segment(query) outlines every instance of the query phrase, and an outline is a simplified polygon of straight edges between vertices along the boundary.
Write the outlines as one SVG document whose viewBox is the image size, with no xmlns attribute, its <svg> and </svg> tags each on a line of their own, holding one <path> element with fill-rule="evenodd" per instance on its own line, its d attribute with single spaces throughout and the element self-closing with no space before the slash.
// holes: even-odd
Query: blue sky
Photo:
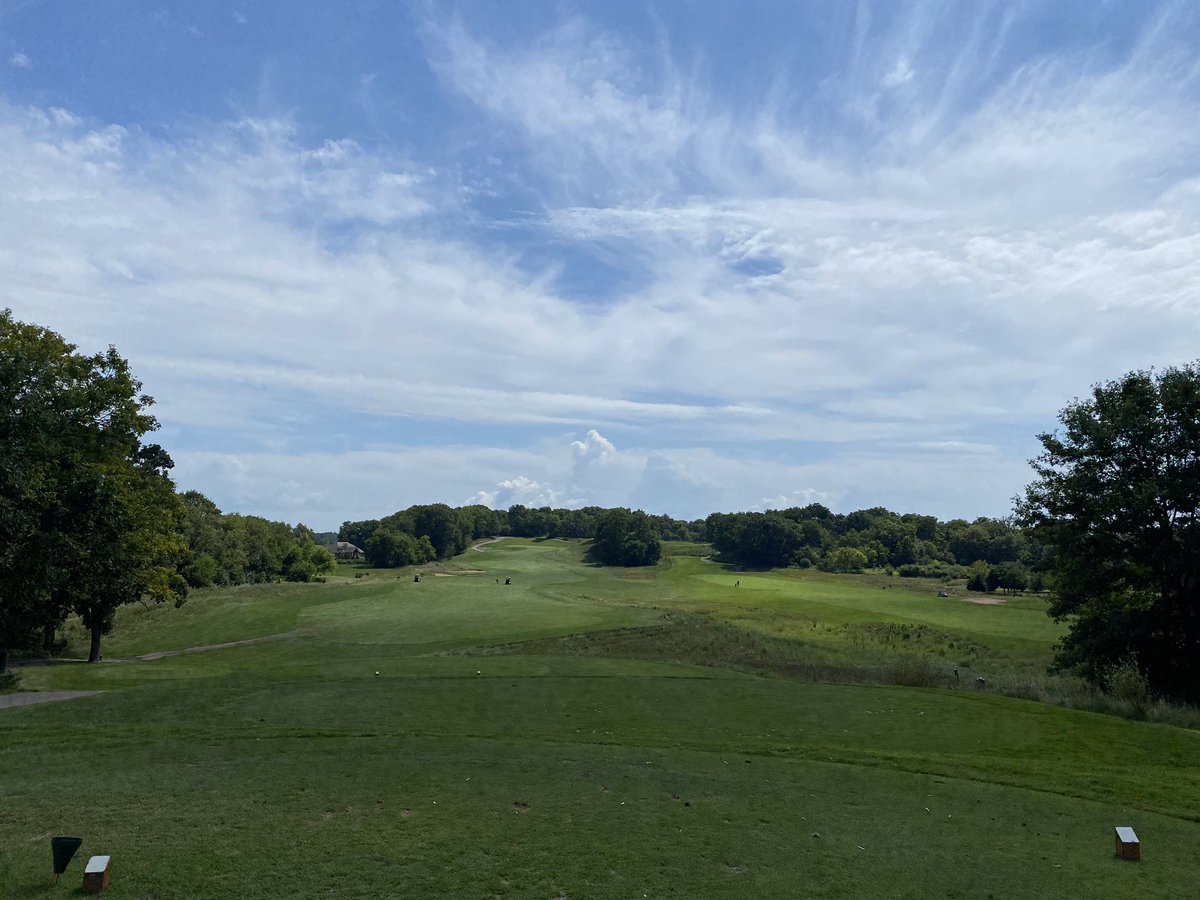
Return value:
<svg viewBox="0 0 1200 900">
<path fill-rule="evenodd" d="M 90 349 L 116 344 L 152 393 L 180 487 L 201 489 L 223 508 L 327 528 L 423 502 L 632 506 L 684 517 L 821 502 L 841 511 L 876 505 L 949 517 L 1006 514 L 1029 475 L 1027 461 L 1064 403 L 1131 369 L 1190 362 L 1200 353 L 1200 12 L 1191 2 L 881 3 L 276 3 L 10 2 L 0 5 L 0 304 Z"/>
</svg>

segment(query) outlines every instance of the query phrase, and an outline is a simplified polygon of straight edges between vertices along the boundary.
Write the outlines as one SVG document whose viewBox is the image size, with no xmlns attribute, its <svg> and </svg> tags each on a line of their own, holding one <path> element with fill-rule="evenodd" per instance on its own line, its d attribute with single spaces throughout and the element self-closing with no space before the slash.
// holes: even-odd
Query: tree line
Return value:
<svg viewBox="0 0 1200 900">
<path fill-rule="evenodd" d="M 517 503 L 505 511 L 478 505 L 456 507 L 440 504 L 416 505 L 379 519 L 343 522 L 336 538 L 361 548 L 370 565 L 387 568 L 404 567 L 452 557 L 466 550 L 474 541 L 499 536 L 592 540 L 589 556 L 605 565 L 628 566 L 654 564 L 660 557 L 662 540 L 694 540 L 693 523 L 621 508 L 611 510 L 593 506 L 576 509 L 528 508 Z"/>
<path fill-rule="evenodd" d="M 287 578 L 306 581 L 333 567 L 333 556 L 313 542 L 309 531 L 251 517 L 225 516 L 199 493 L 177 494 L 169 473 L 174 463 L 162 446 L 142 440 L 159 426 L 149 410 L 153 403 L 115 348 L 87 355 L 49 329 L 16 321 L 9 310 L 0 311 L 0 672 L 6 670 L 10 651 L 48 650 L 58 627 L 73 613 L 90 633 L 89 661 L 99 660 L 101 637 L 111 629 L 118 607 L 136 601 L 183 603 L 190 586 Z"/>
<path fill-rule="evenodd" d="M 1050 589 L 1049 614 L 1068 625 L 1055 665 L 1102 686 L 1116 678 L 1141 678 L 1148 693 L 1200 703 L 1200 495 L 1200 367 L 1193 365 L 1137 372 L 1094 386 L 1090 397 L 1069 403 L 1059 414 L 1060 431 L 1038 435 L 1044 451 L 1032 463 L 1035 479 L 1016 502 L 1014 519 L 941 520 L 874 508 L 839 515 L 820 504 L 768 512 L 713 513 L 704 520 L 684 521 L 627 509 L 578 509 L 415 506 L 378 520 L 344 523 L 338 536 L 363 548 L 376 566 L 405 566 L 454 556 L 477 539 L 500 535 L 591 539 L 590 558 L 605 565 L 654 564 L 665 540 L 707 540 L 722 560 L 743 567 L 813 566 L 840 573 L 880 567 L 902 576 L 964 577 L 972 590 Z M 143 440 L 159 426 L 149 410 L 153 403 L 115 348 L 87 354 L 46 328 L 16 321 L 9 310 L 0 311 L 0 673 L 7 667 L 9 652 L 52 643 L 56 627 L 75 613 L 90 633 L 89 659 L 95 660 L 119 606 L 136 601 L 182 603 L 190 587 L 283 579 L 309 581 L 334 567 L 334 560 L 307 528 L 222 512 L 199 492 L 177 493 L 169 474 L 174 462 L 161 446 Z"/>
<path fill-rule="evenodd" d="M 981 517 L 971 522 L 959 518 L 944 522 L 928 515 L 900 514 L 878 507 L 839 514 L 816 502 L 806 506 L 766 512 L 713 513 L 706 519 L 704 535 L 724 561 L 745 568 L 812 567 L 833 572 L 853 573 L 868 569 L 883 569 L 903 577 L 967 578 L 970 590 L 1043 588 L 1044 554 L 1040 543 L 1012 520 Z"/>
<path fill-rule="evenodd" d="M 301 523 L 295 526 L 254 516 L 222 513 L 217 506 L 200 492 L 191 490 L 180 495 L 181 517 L 179 522 L 185 545 L 175 564 L 188 585 L 195 588 L 276 581 L 309 582 L 334 569 L 335 559 L 329 549 L 322 545 L 311 530 Z"/>
</svg>

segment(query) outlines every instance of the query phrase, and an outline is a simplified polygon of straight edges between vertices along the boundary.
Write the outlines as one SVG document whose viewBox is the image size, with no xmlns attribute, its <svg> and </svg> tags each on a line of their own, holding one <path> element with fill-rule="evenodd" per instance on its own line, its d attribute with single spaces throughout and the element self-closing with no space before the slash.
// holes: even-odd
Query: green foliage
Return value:
<svg viewBox="0 0 1200 900">
<path fill-rule="evenodd" d="M 1009 561 L 1001 563 L 994 568 L 996 586 L 1008 594 L 1013 594 L 1025 590 L 1029 582 L 1029 575 L 1027 570 L 1018 562 Z"/>
<path fill-rule="evenodd" d="M 256 517 L 222 513 L 214 503 L 198 491 L 188 491 L 181 496 L 182 508 L 181 530 L 187 545 L 180 571 L 191 587 L 269 582 L 279 579 L 306 582 L 332 571 L 336 564 L 331 553 L 315 541 L 313 533 L 303 525 L 293 526 Z"/>
<path fill-rule="evenodd" d="M 336 538 L 341 541 L 345 541 L 365 550 L 366 543 L 380 525 L 379 520 L 366 520 L 354 522 L 349 521 L 343 522 Z"/>
<path fill-rule="evenodd" d="M 220 569 L 216 560 L 206 553 L 199 553 L 184 568 L 182 572 L 189 586 L 198 588 L 211 586 L 216 583 L 220 575 Z"/>
<path fill-rule="evenodd" d="M 1134 708 L 1143 712 L 1149 704 L 1151 697 L 1148 683 L 1144 674 L 1139 668 L 1135 659 L 1131 656 L 1103 668 L 1101 672 L 1101 686 L 1105 693 L 1119 700 L 1131 704 Z"/>
<path fill-rule="evenodd" d="M 336 559 L 328 549 L 315 543 L 306 543 L 300 540 L 290 549 L 283 559 L 281 575 L 285 580 L 296 582 L 309 582 L 336 569 Z"/>
<path fill-rule="evenodd" d="M 115 348 L 87 356 L 49 330 L 15 321 L 8 310 L 0 315 L 0 671 L 7 660 L 6 646 L 28 642 L 31 633 L 52 631 L 70 608 L 80 613 L 93 631 L 93 656 L 98 656 L 99 635 L 109 627 L 116 606 L 144 598 L 177 597 L 180 586 L 173 569 L 179 541 L 176 529 L 178 506 L 167 474 L 172 462 L 158 445 L 142 445 L 142 437 L 158 426 L 147 410 L 152 402 Z"/>
<path fill-rule="evenodd" d="M 713 513 L 705 521 L 705 534 L 724 560 L 752 568 L 774 568 L 797 564 L 801 558 L 830 569 L 826 556 L 840 548 L 856 548 L 866 557 L 866 567 L 918 567 L 904 569 L 910 575 L 937 567 L 938 577 L 957 574 L 952 567 L 980 559 L 994 565 L 1007 561 L 1035 561 L 1041 553 L 1012 522 L 983 518 L 970 523 L 960 519 L 941 524 L 935 517 L 910 514 L 900 515 L 879 507 L 838 515 L 818 503 L 803 507 L 759 513 Z"/>
<path fill-rule="evenodd" d="M 376 530 L 363 547 L 367 560 L 371 565 L 382 568 L 404 567 L 422 564 L 437 558 L 437 553 L 428 536 L 423 535 L 418 539 L 393 527 L 384 526 Z"/>
<path fill-rule="evenodd" d="M 826 568 L 830 571 L 842 573 L 852 573 L 859 572 L 867 566 L 868 562 L 866 554 L 857 548 L 843 547 L 832 550 L 826 559 Z"/>
<path fill-rule="evenodd" d="M 900 577 L 909 578 L 929 578 L 948 579 L 958 576 L 961 571 L 961 567 L 952 566 L 941 561 L 934 561 L 925 563 L 911 563 L 898 566 L 896 572 Z"/>
<path fill-rule="evenodd" d="M 969 566 L 966 586 L 968 591 L 981 592 L 986 592 L 990 590 L 988 586 L 989 576 L 991 572 L 991 568 L 985 560 L 977 560 Z"/>
<path fill-rule="evenodd" d="M 1156 694 L 1200 703 L 1200 593 L 1200 373 L 1195 365 L 1158 372 L 1133 372 L 1118 380 L 1094 386 L 1090 399 L 1072 402 L 1060 412 L 1061 433 L 1039 435 L 1044 451 L 1032 463 L 1037 476 L 1018 508 L 1021 517 L 1048 551 L 1044 565 L 1054 574 L 1055 590 L 1049 613 L 1070 626 L 1056 661 L 1059 668 L 1079 671 L 1099 685 L 1111 667 L 1130 659 Z"/>
<path fill-rule="evenodd" d="M 661 555 L 661 542 L 654 524 L 644 512 L 620 508 L 606 510 L 597 523 L 591 553 L 596 560 L 604 565 L 629 567 L 651 565 L 657 562 Z"/>
</svg>

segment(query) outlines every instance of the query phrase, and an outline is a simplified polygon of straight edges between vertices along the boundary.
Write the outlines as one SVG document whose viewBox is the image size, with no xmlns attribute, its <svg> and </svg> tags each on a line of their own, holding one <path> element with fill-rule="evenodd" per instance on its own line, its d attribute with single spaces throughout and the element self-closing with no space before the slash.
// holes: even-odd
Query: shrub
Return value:
<svg viewBox="0 0 1200 900">
<path fill-rule="evenodd" d="M 1127 657 L 1102 671 L 1101 684 L 1104 693 L 1113 698 L 1129 703 L 1136 711 L 1144 713 L 1149 704 L 1150 698 L 1148 685 L 1144 673 L 1140 670 L 1132 657 Z"/>
<path fill-rule="evenodd" d="M 927 561 L 920 563 L 910 563 L 899 566 L 897 572 L 901 577 L 914 578 L 935 578 L 947 580 L 956 576 L 961 570 L 940 561 Z"/>
</svg>

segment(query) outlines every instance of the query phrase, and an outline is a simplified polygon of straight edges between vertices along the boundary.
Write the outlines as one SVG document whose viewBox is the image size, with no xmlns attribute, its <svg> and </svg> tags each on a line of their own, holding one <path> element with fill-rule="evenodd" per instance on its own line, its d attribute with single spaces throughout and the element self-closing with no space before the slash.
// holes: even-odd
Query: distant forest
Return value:
<svg viewBox="0 0 1200 900">
<path fill-rule="evenodd" d="M 983 518 L 943 522 L 932 516 L 895 513 L 880 507 L 839 514 L 820 504 L 766 512 L 712 513 L 706 518 L 687 521 L 620 508 L 585 507 L 580 509 L 529 508 L 518 504 L 503 512 L 478 505 L 454 508 L 444 504 L 413 506 L 381 519 L 344 522 L 336 537 L 362 549 L 369 563 L 383 567 L 408 566 L 457 555 L 475 540 L 499 536 L 593 540 L 592 557 L 598 562 L 611 565 L 645 565 L 658 560 L 662 541 L 709 542 L 719 560 L 742 568 L 811 567 L 842 573 L 881 568 L 903 577 L 967 578 L 972 590 L 1041 588 L 1043 551 L 1024 531 L 1006 520 Z"/>
</svg>

